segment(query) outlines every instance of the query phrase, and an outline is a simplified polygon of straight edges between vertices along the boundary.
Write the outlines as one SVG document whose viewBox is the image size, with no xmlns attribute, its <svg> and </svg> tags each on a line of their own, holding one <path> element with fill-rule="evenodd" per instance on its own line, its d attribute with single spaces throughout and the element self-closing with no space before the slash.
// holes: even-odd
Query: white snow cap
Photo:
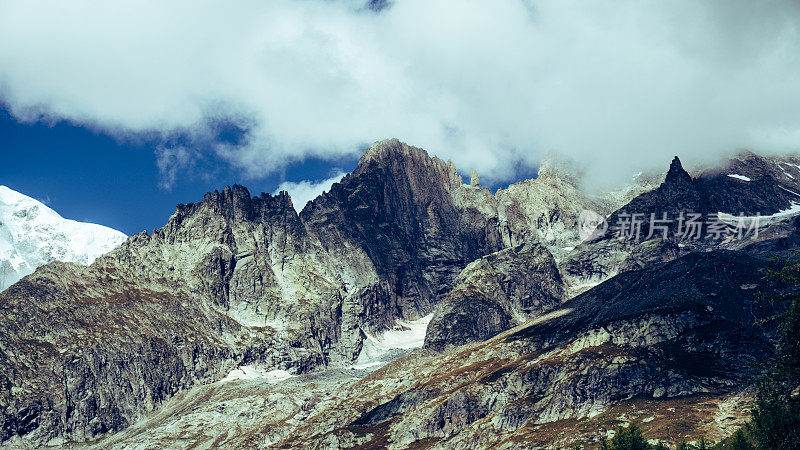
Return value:
<svg viewBox="0 0 800 450">
<path fill-rule="evenodd" d="M 55 260 L 89 265 L 97 258 L 119 246 L 126 239 L 126 235 L 109 227 L 66 219 L 40 202 L 4 186 L 0 186 L 0 292 L 40 266 Z"/>
</svg>

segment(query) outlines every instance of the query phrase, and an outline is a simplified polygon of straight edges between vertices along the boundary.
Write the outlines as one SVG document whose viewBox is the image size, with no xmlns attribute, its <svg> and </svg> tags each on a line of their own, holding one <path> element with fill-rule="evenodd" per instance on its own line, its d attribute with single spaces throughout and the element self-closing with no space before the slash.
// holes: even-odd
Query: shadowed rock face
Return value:
<svg viewBox="0 0 800 450">
<path fill-rule="evenodd" d="M 429 156 L 422 150 L 392 140 L 381 143 L 368 150 L 353 173 L 347 176 L 327 193 L 308 204 L 300 216 L 328 250 L 345 251 L 352 247 L 362 248 L 373 266 L 378 278 L 387 282 L 393 294 L 399 298 L 400 315 L 421 317 L 431 310 L 438 296 L 446 292 L 453 279 L 467 263 L 503 247 L 496 218 L 487 216 L 475 209 L 456 204 L 452 192 L 462 188 L 462 180 L 452 164 Z"/>
<path fill-rule="evenodd" d="M 703 171 L 693 178 L 684 170 L 678 157 L 674 157 L 664 181 L 658 188 L 640 195 L 608 217 L 608 223 L 613 227 L 622 223 L 625 215 L 638 214 L 643 222 L 641 226 L 641 240 L 649 237 L 651 213 L 657 219 L 661 219 L 665 213 L 672 221 L 667 238 L 673 238 L 678 230 L 676 221 L 680 214 L 700 214 L 700 222 L 707 222 L 720 212 L 735 215 L 770 215 L 786 209 L 800 202 L 800 177 L 796 178 L 788 171 L 797 172 L 796 161 L 792 159 L 765 158 L 751 153 L 745 153 L 728 162 L 725 166 Z M 599 239 L 607 239 L 614 236 L 614 230 L 610 230 Z M 655 237 L 663 236 L 663 232 L 654 228 Z"/>
<path fill-rule="evenodd" d="M 438 305 L 426 334 L 425 347 L 440 350 L 487 339 L 558 305 L 564 298 L 564 287 L 552 255 L 541 244 L 526 244 L 489 255 L 468 265 L 457 278 L 455 286 Z"/>
<path fill-rule="evenodd" d="M 631 215 L 638 214 L 640 220 L 644 222 L 641 226 L 641 235 L 639 239 L 649 238 L 649 221 L 652 213 L 656 219 L 662 218 L 664 213 L 669 218 L 676 219 L 680 213 L 705 213 L 703 196 L 692 178 L 683 168 L 679 159 L 674 157 L 664 181 L 659 187 L 652 191 L 646 192 L 636 197 L 629 203 L 613 213 L 608 218 L 609 230 L 605 235 L 599 236 L 601 240 L 613 237 L 615 232 L 614 227 L 623 224 L 626 217 L 630 220 Z"/>
<path fill-rule="evenodd" d="M 698 174 L 695 179 L 704 201 L 704 210 L 709 213 L 724 212 L 736 215 L 741 212 L 748 216 L 758 214 L 765 215 L 773 214 L 788 208 L 793 204 L 800 202 L 800 178 L 796 177 L 800 173 L 799 162 L 796 157 L 774 158 L 765 157 L 749 152 L 745 152 L 727 162 L 724 166 L 705 170 Z"/>
</svg>

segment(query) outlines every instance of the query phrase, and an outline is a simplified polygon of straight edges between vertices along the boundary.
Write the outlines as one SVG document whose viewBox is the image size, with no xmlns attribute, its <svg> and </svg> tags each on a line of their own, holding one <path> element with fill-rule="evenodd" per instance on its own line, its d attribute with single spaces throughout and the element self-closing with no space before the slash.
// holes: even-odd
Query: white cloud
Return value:
<svg viewBox="0 0 800 450">
<path fill-rule="evenodd" d="M 161 175 L 160 186 L 165 189 L 171 190 L 177 179 L 179 173 L 188 171 L 193 168 L 196 156 L 192 150 L 184 146 L 177 146 L 173 147 L 159 146 L 156 150 L 156 163 Z"/>
<path fill-rule="evenodd" d="M 306 180 L 298 182 L 282 182 L 273 194 L 275 195 L 281 191 L 287 191 L 292 199 L 292 204 L 298 213 L 303 209 L 308 202 L 314 199 L 321 194 L 330 190 L 333 184 L 339 182 L 345 174 L 342 170 L 336 169 L 330 178 L 318 181 L 314 181 Z"/>
<path fill-rule="evenodd" d="M 618 1 L 611 3 L 569 1 L 396 0 L 390 9 L 374 14 L 353 1 L 272 0 L 268 2 L 140 1 L 136 2 L 11 0 L 0 3 L 0 93 L 15 115 L 24 120 L 71 120 L 121 137 L 140 131 L 208 135 L 208 122 L 223 117 L 248 130 L 241 146 L 219 145 L 212 150 L 248 175 L 263 175 L 310 156 L 333 158 L 356 153 L 362 144 L 393 136 L 455 162 L 463 171 L 476 166 L 486 182 L 510 176 L 515 162 L 536 163 L 542 153 L 561 152 L 587 164 L 596 175 L 627 176 L 634 168 L 665 167 L 674 153 L 687 160 L 715 157 L 744 146 L 780 150 L 800 148 L 795 137 L 800 129 L 800 9 L 797 2 Z M 177 173 L 164 165 L 165 181 Z"/>
</svg>

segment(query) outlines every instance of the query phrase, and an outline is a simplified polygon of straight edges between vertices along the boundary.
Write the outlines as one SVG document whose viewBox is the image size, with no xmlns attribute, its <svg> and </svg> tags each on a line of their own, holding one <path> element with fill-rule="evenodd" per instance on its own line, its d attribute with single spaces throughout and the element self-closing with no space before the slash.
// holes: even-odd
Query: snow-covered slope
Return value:
<svg viewBox="0 0 800 450">
<path fill-rule="evenodd" d="M 84 264 L 90 264 L 98 257 L 112 250 L 127 238 L 123 233 L 104 226 L 65 219 L 51 209 L 39 202 L 4 186 L 0 186 L 0 292 L 24 276 L 31 273 L 38 267 L 54 260 Z"/>
</svg>

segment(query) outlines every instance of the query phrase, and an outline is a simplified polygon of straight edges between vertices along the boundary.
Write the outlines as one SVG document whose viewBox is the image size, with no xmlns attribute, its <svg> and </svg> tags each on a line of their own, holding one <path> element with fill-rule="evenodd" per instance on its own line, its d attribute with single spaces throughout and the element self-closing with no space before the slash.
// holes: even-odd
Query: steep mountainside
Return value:
<svg viewBox="0 0 800 450">
<path fill-rule="evenodd" d="M 308 204 L 301 213 L 302 220 L 328 251 L 334 253 L 337 259 L 345 261 L 352 259 L 350 249 L 354 247 L 363 251 L 369 264 L 367 271 L 373 272 L 374 289 L 387 291 L 384 295 L 397 302 L 398 311 L 389 311 L 400 316 L 420 317 L 431 311 L 435 301 L 467 263 L 502 247 L 496 218 L 488 217 L 470 207 L 463 207 L 454 201 L 452 192 L 462 188 L 462 181 L 452 164 L 429 156 L 422 150 L 392 140 L 376 144 L 363 155 L 356 170 L 319 197 Z M 345 289 L 364 284 L 345 281 Z"/>
<path fill-rule="evenodd" d="M 586 208 L 604 215 L 619 207 L 618 200 L 595 199 L 580 190 L 580 180 L 553 163 L 543 164 L 537 179 L 517 183 L 493 194 L 479 185 L 477 174 L 465 185 L 453 165 L 394 139 L 376 143 L 363 155 L 356 170 L 297 213 L 288 194 L 251 196 L 241 185 L 206 194 L 201 202 L 179 205 L 163 228 L 134 236 L 88 267 L 54 261 L 0 293 L 0 442 L 15 446 L 89 441 L 107 435 L 96 445 L 125 447 L 181 439 L 187 445 L 322 447 L 425 444 L 462 448 L 503 440 L 507 446 L 560 441 L 536 427 L 558 420 L 599 417 L 635 399 L 682 401 L 700 394 L 727 401 L 744 387 L 752 361 L 768 353 L 767 333 L 754 322 L 762 313 L 752 303 L 768 254 L 796 247 L 795 226 L 785 221 L 774 223 L 761 239 L 686 247 L 665 239 L 631 244 L 610 239 L 579 244 L 578 221 Z M 627 207 L 648 211 L 654 208 L 752 206 L 754 211 L 780 210 L 791 200 L 775 193 L 792 189 L 792 163 L 755 158 L 753 163 L 724 169 L 738 172 L 690 177 L 676 161 L 658 190 L 637 196 Z M 738 202 L 719 192 L 730 182 L 755 184 L 735 194 L 752 196 Z M 224 419 L 237 428 L 223 434 L 211 429 Z M 421 344 L 427 326 L 427 348 L 407 354 Z M 398 355 L 401 359 L 360 378 Z M 568 301 L 573 296 L 618 273 L 613 278 Z M 713 251 L 718 245 L 747 252 Z"/>
<path fill-rule="evenodd" d="M 725 397 L 738 394 L 752 369 L 752 363 L 770 352 L 768 336 L 756 320 L 768 314 L 757 306 L 754 295 L 757 289 L 765 289 L 758 269 L 767 263 L 742 253 L 730 252 L 696 253 L 643 270 L 627 272 L 559 306 L 556 310 L 482 343 L 469 345 L 440 356 L 424 353 L 403 358 L 357 382 L 350 389 L 348 398 L 306 420 L 285 442 L 286 447 L 354 445 L 386 445 L 393 448 L 424 444 L 433 448 L 471 448 L 494 445 L 501 449 L 553 444 L 563 447 L 576 440 L 591 440 L 605 434 L 605 430 L 590 427 L 586 436 L 566 432 L 554 436 L 546 425 L 559 420 L 563 431 L 579 424 L 577 420 L 598 417 L 618 403 L 644 397 L 652 402 L 641 414 L 664 414 L 676 401 L 698 395 Z M 685 431 L 690 431 L 703 424 L 688 415 Z M 675 440 L 684 437 L 661 434 L 653 437 Z"/>
<path fill-rule="evenodd" d="M 704 209 L 710 213 L 721 212 L 736 215 L 740 213 L 749 216 L 757 214 L 770 215 L 789 209 L 800 203 L 800 159 L 793 157 L 767 157 L 748 152 L 743 152 L 720 167 L 704 170 L 694 178 L 704 199 Z"/>
<path fill-rule="evenodd" d="M 550 185 L 563 183 L 554 176 L 513 189 L 520 194 L 491 194 L 488 190 L 463 184 L 452 164 L 430 157 L 423 150 L 392 140 L 377 143 L 364 154 L 356 170 L 297 214 L 287 194 L 253 196 L 239 185 L 205 195 L 202 202 L 180 205 L 165 226 L 152 233 L 139 233 L 89 267 L 52 263 L 1 294 L 0 361 L 0 438 L 39 443 L 82 440 L 127 427 L 179 391 L 193 385 L 221 379 L 229 371 L 243 365 L 262 371 L 278 369 L 298 374 L 325 367 L 340 367 L 370 358 L 364 342 L 389 329 L 430 314 L 441 296 L 450 290 L 457 275 L 470 262 L 510 245 L 537 239 L 541 225 L 565 231 L 584 198 L 575 193 L 562 201 L 530 209 L 526 200 L 550 191 Z"/>
<path fill-rule="evenodd" d="M 24 276 L 33 272 L 37 267 L 52 261 L 73 262 L 83 264 L 90 264 L 98 257 L 120 245 L 127 238 L 124 234 L 104 226 L 65 219 L 43 204 L 4 186 L 0 186 L 0 292 Z"/>
<path fill-rule="evenodd" d="M 177 439 L 187 446 L 213 443 L 229 447 L 320 448 L 359 447 L 495 448 L 566 447 L 576 441 L 591 445 L 622 423 L 636 422 L 651 436 L 670 442 L 701 436 L 718 439 L 740 426 L 747 403 L 747 383 L 755 361 L 770 353 L 769 332 L 757 322 L 768 314 L 755 300 L 755 292 L 768 290 L 759 271 L 768 265 L 765 260 L 739 252 L 716 251 L 691 254 L 673 261 L 622 274 L 538 317 L 488 340 L 461 346 L 445 354 L 425 349 L 399 359 L 359 380 L 342 374 L 298 378 L 278 383 L 255 379 L 198 387 L 166 403 L 164 411 L 131 429 L 98 443 L 98 448 L 118 448 L 156 443 L 171 445 Z M 235 423 L 236 432 L 222 432 Z"/>
</svg>

